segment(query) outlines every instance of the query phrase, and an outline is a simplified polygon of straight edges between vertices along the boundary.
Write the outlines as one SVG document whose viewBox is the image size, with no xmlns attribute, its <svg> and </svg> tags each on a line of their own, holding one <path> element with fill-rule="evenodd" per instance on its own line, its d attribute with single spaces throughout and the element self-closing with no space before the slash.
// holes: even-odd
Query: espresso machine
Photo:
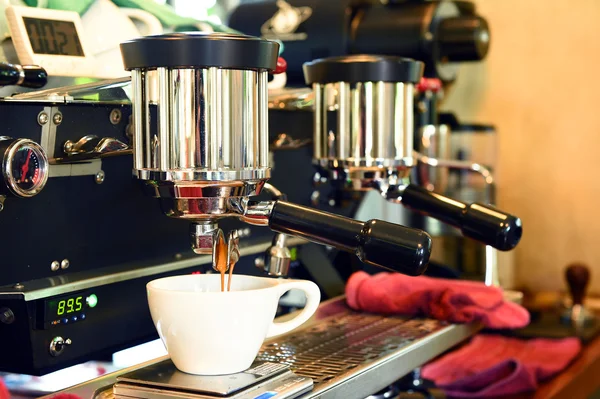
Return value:
<svg viewBox="0 0 600 399">
<path fill-rule="evenodd" d="M 293 250 L 311 241 L 353 254 L 362 262 L 411 275 L 423 274 L 431 252 L 431 238 L 424 231 L 376 220 L 363 222 L 284 200 L 299 190 L 310 192 L 313 182 L 295 178 L 304 169 L 276 158 L 271 170 L 267 82 L 277 63 L 277 43 L 243 35 L 179 33 L 138 39 L 122 44 L 123 60 L 132 77 L 8 96 L 0 101 L 7 137 L 2 137 L 4 182 L 1 238 L 4 266 L 0 289 L 0 336 L 9 343 L 0 360 L 0 371 L 39 375 L 94 359 L 157 338 L 147 307 L 145 285 L 148 281 L 169 275 L 212 271 L 214 248 L 227 235 L 228 256 L 238 261 L 235 272 L 286 277 Z M 186 376 L 174 369 L 168 358 L 160 358 L 98 378 L 62 391 L 83 397 L 324 397 L 367 397 L 480 330 L 478 325 L 452 325 L 428 319 L 363 314 L 348 309 L 342 296 L 323 302 L 313 321 L 297 331 L 266 342 L 251 371 L 218 379 Z M 498 211 L 498 218 L 512 222 L 492 229 L 500 245 L 515 246 L 520 235 L 520 221 Z M 469 225 L 469 234 L 489 237 L 491 227 L 486 224 Z M 403 171 L 411 166 L 409 153 L 397 165 Z M 413 74 L 422 74 L 422 65 L 416 62 Z M 42 220 L 47 228 L 34 228 Z"/>
<path fill-rule="evenodd" d="M 411 181 L 436 193 L 462 201 L 495 204 L 495 182 L 490 157 L 471 157 L 470 151 L 481 151 L 481 146 L 473 150 L 473 142 L 482 142 L 481 138 L 493 138 L 493 126 L 464 123 L 451 113 L 439 110 L 458 75 L 461 64 L 482 61 L 488 53 L 491 33 L 486 20 L 478 14 L 473 3 L 466 1 L 388 1 L 354 0 L 336 1 L 281 0 L 244 2 L 230 14 L 229 25 L 245 33 L 282 41 L 285 45 L 285 56 L 288 63 L 287 87 L 270 93 L 271 129 L 290 142 L 309 144 L 312 140 L 312 113 L 317 111 L 315 93 L 305 86 L 313 86 L 307 79 L 302 65 L 313 60 L 361 54 L 407 57 L 424 62 L 424 72 L 421 80 L 412 82 L 413 144 L 415 152 L 415 167 L 410 170 Z M 311 203 L 320 208 L 365 220 L 374 216 L 429 231 L 434 243 L 429 272 L 434 275 L 479 279 L 498 286 L 497 251 L 491 246 L 477 244 L 461 235 L 459 230 L 431 217 L 392 205 L 373 192 L 356 195 L 340 194 L 336 188 L 328 190 L 321 172 L 317 169 Z M 335 264 L 345 264 L 350 261 L 345 254 L 331 254 Z M 345 276 L 344 266 L 336 267 L 340 275 Z"/>
</svg>

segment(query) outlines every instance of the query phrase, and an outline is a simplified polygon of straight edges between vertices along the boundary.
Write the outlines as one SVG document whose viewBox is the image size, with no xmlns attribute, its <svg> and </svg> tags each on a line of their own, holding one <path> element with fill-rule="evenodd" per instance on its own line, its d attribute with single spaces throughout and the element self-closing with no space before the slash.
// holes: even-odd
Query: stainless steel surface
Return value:
<svg viewBox="0 0 600 399">
<path fill-rule="evenodd" d="M 479 325 L 449 325 L 433 320 L 381 316 L 358 313 L 346 308 L 344 297 L 338 297 L 322 304 L 314 317 L 302 328 L 280 337 L 266 341 L 258 358 L 288 364 L 297 375 L 314 378 L 314 389 L 300 398 L 341 399 L 362 399 L 384 388 L 406 374 L 480 331 Z M 73 387 L 61 392 L 79 395 L 82 399 L 105 397 L 120 375 L 163 361 L 166 357 L 128 368 Z M 49 399 L 53 394 L 43 398 Z"/>
<path fill-rule="evenodd" d="M 25 78 L 25 72 L 23 68 L 20 64 L 13 64 L 13 68 L 14 66 L 18 71 L 19 76 L 18 81 L 14 84 L 17 86 L 19 86 L 24 82 Z"/>
<path fill-rule="evenodd" d="M 14 312 L 10 309 L 6 307 L 2 307 L 4 308 L 0 308 L 0 322 L 4 324 L 11 324 L 15 321 L 15 317 Z"/>
<path fill-rule="evenodd" d="M 4 296 L 22 298 L 27 301 L 54 296 L 128 280 L 188 268 L 193 266 L 210 264 L 212 260 L 211 256 L 204 255 L 152 266 L 140 265 L 134 268 L 131 264 L 93 270 L 84 272 L 76 272 L 54 277 L 30 281 L 12 286 L 6 286 L 0 287 L 0 296 Z M 240 247 L 240 256 L 255 255 L 264 252 L 269 245 L 265 243 Z M 290 246 L 307 244 L 306 240 L 299 238 L 291 237 L 288 242 Z"/>
<path fill-rule="evenodd" d="M 48 157 L 50 158 L 54 157 L 54 150 L 56 138 L 56 126 L 52 124 L 47 124 L 48 119 L 48 115 L 58 111 L 56 107 L 44 107 L 44 111 L 40 112 L 37 119 L 41 127 L 42 125 L 40 144 L 46 152 Z"/>
<path fill-rule="evenodd" d="M 227 263 L 228 269 L 234 265 L 238 262 L 240 258 L 239 243 L 239 236 L 236 230 L 233 230 L 228 233 L 227 246 Z"/>
<path fill-rule="evenodd" d="M 105 175 L 104 171 L 101 170 L 97 172 L 94 178 L 97 185 L 98 184 L 102 184 L 104 181 L 106 176 Z"/>
<path fill-rule="evenodd" d="M 62 337 L 58 336 L 54 338 L 53 338 L 51 342 L 50 341 L 49 350 L 50 354 L 54 357 L 59 356 L 63 353 L 66 347 L 67 346 L 72 344 L 71 339 L 63 339 Z"/>
<path fill-rule="evenodd" d="M 596 320 L 597 316 L 589 310 L 582 304 L 576 304 L 570 306 L 565 310 L 561 316 L 563 323 L 571 324 L 576 330 L 580 330 L 589 325 Z"/>
<path fill-rule="evenodd" d="M 275 203 L 274 201 L 263 201 L 255 203 L 250 203 L 244 200 L 239 202 L 235 203 L 239 208 L 238 212 L 242 214 L 241 219 L 247 223 L 254 225 L 268 225 L 268 219 L 272 212 L 273 207 Z"/>
<path fill-rule="evenodd" d="M 443 159 L 439 159 L 426 156 L 415 151 L 414 156 L 417 161 L 434 167 L 445 167 L 453 169 L 464 170 L 470 171 L 479 174 L 484 179 L 486 186 L 486 198 L 493 198 L 493 191 L 495 188 L 495 181 L 491 172 L 487 167 L 481 164 L 466 161 Z"/>
<path fill-rule="evenodd" d="M 44 111 L 43 111 L 38 114 L 38 118 L 37 119 L 39 124 L 41 125 L 45 125 L 48 121 L 48 113 Z"/>
<path fill-rule="evenodd" d="M 221 396 L 226 396 L 262 381 L 282 374 L 290 370 L 287 366 L 276 363 L 262 362 L 254 362 L 248 370 L 230 375 L 226 379 L 221 376 L 203 376 L 184 373 L 178 370 L 171 360 L 166 360 L 118 377 L 116 381 L 131 384 L 137 384 L 203 393 L 215 394 Z"/>
<path fill-rule="evenodd" d="M 46 184 L 49 176 L 48 158 L 45 151 L 39 144 L 28 139 L 16 139 L 8 147 L 3 155 L 2 171 L 4 180 L 9 190 L 16 196 L 24 198 L 29 198 L 39 194 Z M 13 175 L 13 169 L 12 164 L 17 152 L 24 146 L 30 148 L 35 154 L 39 162 L 38 169 L 39 167 L 40 176 L 37 182 L 33 184 L 31 188 L 23 189 L 19 187 Z"/>
<path fill-rule="evenodd" d="M 298 376 L 289 371 L 280 375 L 260 382 L 248 389 L 226 396 L 230 399 L 256 399 L 268 397 L 270 399 L 290 399 L 295 398 L 304 393 L 311 390 L 313 384 L 311 379 L 304 377 Z M 114 398 L 131 398 L 166 399 L 188 397 L 192 397 L 196 399 L 212 399 L 223 396 L 221 394 L 211 395 L 199 393 L 190 393 L 189 390 L 178 390 L 166 389 L 159 387 L 149 387 L 141 385 L 137 385 L 118 383 L 114 387 Z M 265 394 L 268 396 L 260 396 Z"/>
<path fill-rule="evenodd" d="M 93 159 L 85 162 L 77 163 L 55 164 L 50 163 L 49 168 L 49 178 L 75 176 L 83 176 L 88 175 L 92 176 L 96 179 L 97 175 L 102 171 L 102 159 Z M 40 145 L 46 151 L 47 157 L 51 159 L 57 157 L 55 153 L 55 147 L 57 127 L 54 123 L 40 123 L 41 127 L 41 134 Z M 59 112 L 58 106 L 47 106 L 38 116 L 38 122 L 40 122 L 40 118 L 45 115 L 42 120 L 48 121 L 50 117 Z M 100 86 L 96 83 L 94 87 L 105 87 L 104 85 Z M 32 97 L 31 101 L 37 101 L 36 97 Z M 26 93 L 33 96 L 36 92 Z M 11 97 L 10 99 L 5 98 L 2 100 L 10 100 L 15 98 Z M 40 99 L 47 99 L 43 95 Z M 92 90 L 90 88 L 85 90 Z"/>
<path fill-rule="evenodd" d="M 60 263 L 56 260 L 52 262 L 50 267 L 52 271 L 56 271 L 60 269 Z"/>
<path fill-rule="evenodd" d="M 427 157 L 439 159 L 450 159 L 450 129 L 445 125 L 426 125 L 419 130 L 417 139 L 415 143 L 415 150 L 419 153 Z M 445 192 L 448 184 L 448 168 L 434 167 L 427 164 L 418 163 L 415 183 L 432 190 L 439 192 Z"/>
<path fill-rule="evenodd" d="M 29 101 L 55 103 L 64 103 L 71 102 L 75 103 L 84 102 L 97 102 L 96 97 L 89 97 L 90 93 L 94 95 L 101 91 L 110 92 L 114 91 L 120 93 L 112 98 L 103 94 L 103 102 L 109 102 L 117 104 L 129 103 L 129 99 L 124 99 L 122 95 L 130 90 L 131 80 L 129 77 L 99 81 L 95 81 L 85 84 L 77 84 L 69 86 L 61 86 L 48 89 L 16 94 L 2 99 L 6 101 Z M 38 121 L 42 125 L 49 121 L 49 116 L 46 111 L 46 116 L 38 115 Z"/>
<path fill-rule="evenodd" d="M 127 155 L 132 154 L 132 149 L 126 144 L 114 138 L 106 137 L 102 138 L 92 135 L 87 135 L 75 142 L 67 140 L 63 146 L 63 150 L 66 156 L 50 159 L 50 164 L 55 164 L 68 163 L 113 156 Z"/>
<path fill-rule="evenodd" d="M 312 143 L 312 139 L 295 139 L 291 136 L 285 133 L 281 133 L 274 142 L 271 143 L 270 147 L 271 151 L 282 150 L 291 150 L 300 148 L 308 145 Z"/>
<path fill-rule="evenodd" d="M 267 273 L 268 275 L 282 277 L 286 277 L 288 274 L 291 261 L 291 254 L 286 245 L 287 238 L 285 234 L 275 233 L 271 247 L 268 248 L 264 256 L 255 259 L 255 265 Z M 264 191 L 270 194 L 273 200 L 286 200 L 286 195 L 269 183 L 265 183 L 264 188 L 263 186 Z"/>
<path fill-rule="evenodd" d="M 135 138 L 135 151 L 134 166 L 140 178 L 164 181 L 199 180 L 214 181 L 267 179 L 270 175 L 268 161 L 268 123 L 265 112 L 267 97 L 267 71 L 216 69 L 174 69 L 158 68 L 156 76 L 159 88 L 157 101 L 158 121 L 150 121 L 149 106 L 152 100 L 148 88 L 151 83 L 145 70 L 132 70 Z"/>
<path fill-rule="evenodd" d="M 119 123 L 121 121 L 122 115 L 121 111 L 117 108 L 116 108 L 112 110 L 109 116 L 109 121 L 110 119 L 111 124 L 115 125 Z"/>
<path fill-rule="evenodd" d="M 54 124 L 58 126 L 59 125 L 62 123 L 63 119 L 62 113 L 58 112 L 54 114 L 52 119 Z"/>
<path fill-rule="evenodd" d="M 287 239 L 286 235 L 280 233 L 276 233 L 271 246 L 268 248 L 264 256 L 255 259 L 255 265 L 266 272 L 270 276 L 286 277 L 288 274 L 291 261 L 291 254 L 286 244 Z"/>
<path fill-rule="evenodd" d="M 206 223 L 190 223 L 190 232 L 191 246 L 193 251 L 197 254 L 211 254 L 213 251 L 213 246 L 216 232 L 218 228 L 217 224 L 208 222 Z"/>
<path fill-rule="evenodd" d="M 244 213 L 247 197 L 258 195 L 264 182 L 260 181 L 225 181 L 221 182 L 201 181 L 162 182 L 156 181 L 147 181 L 145 188 L 149 195 L 160 199 L 161 208 L 167 216 L 193 220 L 204 220 L 213 221 L 220 218 L 233 216 L 238 217 Z"/>
<path fill-rule="evenodd" d="M 350 170 L 354 169 L 375 170 L 382 168 L 387 168 L 400 171 L 413 166 L 413 84 L 381 82 L 368 82 L 352 84 L 344 82 L 331 84 L 313 84 L 315 100 L 314 127 L 314 160 L 323 167 L 337 167 Z M 332 116 L 335 121 L 334 126 L 328 126 Z"/>
<path fill-rule="evenodd" d="M 297 111 L 313 111 L 314 107 L 314 92 L 309 88 L 283 88 L 281 89 L 269 91 L 268 104 L 269 109 L 274 110 Z"/>
<path fill-rule="evenodd" d="M 272 199 L 276 200 L 277 199 L 282 199 L 286 196 L 282 192 L 270 183 L 266 182 L 268 183 L 264 183 L 263 190 L 271 195 Z"/>
</svg>

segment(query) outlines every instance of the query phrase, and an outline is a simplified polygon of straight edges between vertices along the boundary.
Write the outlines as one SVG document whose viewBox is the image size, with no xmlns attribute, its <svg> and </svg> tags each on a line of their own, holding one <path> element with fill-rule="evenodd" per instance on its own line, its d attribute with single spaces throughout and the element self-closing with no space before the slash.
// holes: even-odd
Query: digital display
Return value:
<svg viewBox="0 0 600 399">
<path fill-rule="evenodd" d="M 73 296 L 59 298 L 55 298 L 51 300 L 47 301 L 45 319 L 48 320 L 59 319 L 79 312 L 83 310 L 86 303 L 86 299 L 84 295 L 79 295 Z"/>
<path fill-rule="evenodd" d="M 67 56 L 76 56 L 85 57 L 81 44 L 74 22 L 45 19 L 27 17 L 23 17 L 24 24 L 30 41 L 33 52 L 37 54 L 62 55 Z"/>
</svg>

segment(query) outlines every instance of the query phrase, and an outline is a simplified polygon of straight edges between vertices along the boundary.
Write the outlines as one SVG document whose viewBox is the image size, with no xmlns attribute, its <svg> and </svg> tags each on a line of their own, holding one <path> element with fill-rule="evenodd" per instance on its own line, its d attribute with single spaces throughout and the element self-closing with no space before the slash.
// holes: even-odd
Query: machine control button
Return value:
<svg viewBox="0 0 600 399">
<path fill-rule="evenodd" d="M 12 310 L 8 308 L 4 307 L 0 309 L 0 321 L 4 324 L 11 324 L 15 321 L 15 316 Z"/>
<path fill-rule="evenodd" d="M 76 322 L 78 319 L 78 317 L 76 316 L 72 316 L 71 319 L 72 322 Z"/>
<path fill-rule="evenodd" d="M 86 315 L 84 314 L 82 314 L 79 316 L 80 320 L 85 320 L 86 319 Z"/>
<path fill-rule="evenodd" d="M 67 324 L 69 321 L 69 319 L 67 318 L 63 318 L 62 321 L 63 324 Z"/>
<path fill-rule="evenodd" d="M 49 349 L 51 355 L 55 357 L 61 355 L 64 350 L 66 346 L 71 345 L 71 342 L 72 343 L 70 339 L 63 339 L 62 337 L 58 336 L 51 341 Z"/>
<path fill-rule="evenodd" d="M 96 295 L 94 294 L 90 294 L 86 299 L 86 303 L 88 307 L 93 308 L 97 305 L 98 301 L 98 299 Z"/>
</svg>

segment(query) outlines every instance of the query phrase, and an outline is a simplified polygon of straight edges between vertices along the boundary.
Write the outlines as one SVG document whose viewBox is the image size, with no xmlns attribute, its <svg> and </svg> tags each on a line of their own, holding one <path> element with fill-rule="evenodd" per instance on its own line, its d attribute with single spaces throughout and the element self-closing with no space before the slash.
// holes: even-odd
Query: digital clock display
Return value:
<svg viewBox="0 0 600 399">
<path fill-rule="evenodd" d="M 26 29 L 33 52 L 37 54 L 42 54 L 85 57 L 85 55 L 74 23 L 69 21 L 65 21 L 27 17 L 23 17 L 23 21 Z"/>
</svg>

